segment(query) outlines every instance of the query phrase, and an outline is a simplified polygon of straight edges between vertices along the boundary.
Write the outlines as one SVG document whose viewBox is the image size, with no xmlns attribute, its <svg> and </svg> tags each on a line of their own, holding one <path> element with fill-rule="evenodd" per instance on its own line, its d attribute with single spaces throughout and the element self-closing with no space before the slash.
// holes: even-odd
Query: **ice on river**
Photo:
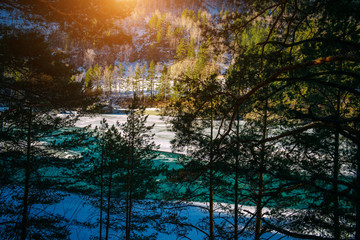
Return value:
<svg viewBox="0 0 360 240">
<path fill-rule="evenodd" d="M 171 152 L 171 146 L 170 141 L 175 137 L 175 133 L 169 130 L 170 125 L 165 122 L 161 117 L 162 116 L 149 115 L 147 121 L 147 125 L 150 125 L 154 124 L 154 127 L 152 131 L 155 135 L 154 140 L 156 144 L 160 145 L 159 151 Z M 126 122 L 127 115 L 123 114 L 103 114 L 101 115 L 81 117 L 80 116 L 80 120 L 76 123 L 76 127 L 84 127 L 90 125 L 95 129 L 95 126 L 100 126 L 100 121 L 105 118 L 109 125 L 116 124 L 116 122 L 122 123 Z"/>
</svg>

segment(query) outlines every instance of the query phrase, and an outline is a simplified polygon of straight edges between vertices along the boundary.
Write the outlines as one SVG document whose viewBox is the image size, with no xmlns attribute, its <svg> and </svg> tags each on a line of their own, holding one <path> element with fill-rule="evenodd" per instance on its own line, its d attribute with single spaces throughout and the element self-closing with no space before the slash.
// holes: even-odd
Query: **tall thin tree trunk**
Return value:
<svg viewBox="0 0 360 240">
<path fill-rule="evenodd" d="M 150 91 L 151 99 L 153 99 L 153 81 L 151 78 L 150 87 L 151 85 L 150 89 L 151 87 Z"/>
<path fill-rule="evenodd" d="M 355 192 L 355 207 L 356 211 L 355 222 L 355 240 L 360 240 L 360 136 L 357 136 L 357 151 L 355 156 L 356 168 Z M 357 130 L 358 130 L 359 125 L 357 121 L 354 125 L 354 129 Z"/>
<path fill-rule="evenodd" d="M 360 240 L 360 143 L 357 143 L 357 148 L 356 161 L 357 171 L 355 189 L 355 197 L 356 215 L 356 227 L 355 240 Z"/>
<path fill-rule="evenodd" d="M 262 221 L 261 222 L 262 214 L 262 207 L 263 189 L 263 173 L 261 169 L 258 174 L 258 185 L 259 183 L 258 189 L 258 193 L 256 203 L 256 211 L 255 230 L 255 240 L 260 240 L 261 235 Z M 264 167 L 262 166 L 264 165 L 260 164 L 260 168 Z"/>
<path fill-rule="evenodd" d="M 128 225 L 128 229 L 127 240 L 130 240 L 131 238 L 131 232 L 132 216 L 133 200 L 133 193 L 131 189 L 130 191 L 129 204 L 129 208 L 128 223 L 129 221 Z"/>
<path fill-rule="evenodd" d="M 21 233 L 21 240 L 25 240 L 27 236 L 28 215 L 29 197 L 30 184 L 31 164 L 31 145 L 32 117 L 32 107 L 30 107 L 29 110 L 28 124 L 27 141 L 27 157 L 25 165 L 25 181 L 24 186 L 23 207 L 22 214 Z"/>
<path fill-rule="evenodd" d="M 261 231 L 262 227 L 262 208 L 264 184 L 263 178 L 264 176 L 264 170 L 265 154 L 266 150 L 265 147 L 265 142 L 263 141 L 261 145 L 261 149 L 260 158 L 258 174 L 258 192 L 256 202 L 256 209 L 255 230 L 255 240 L 260 240 L 261 235 L 262 235 Z M 268 102 L 269 101 L 265 100 L 265 105 L 263 119 L 263 125 L 262 140 L 265 140 L 267 136 L 267 131 L 268 111 L 267 113 L 268 106 Z"/>
<path fill-rule="evenodd" d="M 127 178 L 126 197 L 126 240 L 130 240 L 131 232 L 131 224 L 132 216 L 131 218 L 132 212 L 132 197 L 133 199 L 132 190 L 133 192 L 132 185 L 132 178 L 134 166 L 134 141 L 132 138 L 130 141 L 130 156 L 128 157 L 127 170 Z"/>
<path fill-rule="evenodd" d="M 128 157 L 127 169 L 126 194 L 126 240 L 130 240 L 130 157 Z"/>
<path fill-rule="evenodd" d="M 214 182 L 213 175 L 213 163 L 214 159 L 213 152 L 213 103 L 211 99 L 211 114 L 210 125 L 211 123 L 210 130 L 210 161 L 209 186 L 209 221 L 210 229 L 209 238 L 210 240 L 214 240 L 215 239 L 214 234 L 214 214 L 213 216 L 214 210 L 213 201 L 214 193 L 213 180 Z"/>
<path fill-rule="evenodd" d="M 213 198 L 214 194 L 213 183 L 213 167 L 211 163 L 210 166 L 210 178 L 209 195 L 209 220 L 210 230 L 209 237 L 210 235 L 210 240 L 214 240 L 214 214 L 213 216 L 214 211 Z"/>
<path fill-rule="evenodd" d="M 111 196 L 112 184 L 112 180 L 113 174 L 111 169 L 110 167 L 109 183 L 108 188 L 107 205 L 107 213 L 106 230 L 106 234 L 105 239 L 108 240 L 109 236 L 110 219 L 111 209 Z"/>
<path fill-rule="evenodd" d="M 334 224 L 333 232 L 335 240 L 336 239 L 340 239 L 341 233 L 340 225 L 339 206 L 339 199 L 338 194 L 339 196 L 338 181 L 340 164 L 339 161 L 339 130 L 337 127 L 335 130 L 335 143 L 334 155 L 333 172 L 333 176 L 334 180 L 333 185 L 333 191 L 334 211 L 333 209 L 334 216 L 333 220 Z M 338 90 L 337 99 L 337 106 L 336 113 L 337 119 L 339 119 L 340 109 L 340 90 Z"/>
<path fill-rule="evenodd" d="M 235 196 L 234 201 L 234 240 L 237 240 L 238 238 L 238 225 L 239 225 L 238 221 L 239 215 L 238 217 L 239 208 L 238 203 L 239 205 L 239 147 L 240 149 L 239 142 L 239 134 L 240 136 L 239 129 L 239 113 L 237 113 L 237 118 L 236 135 L 237 139 L 236 140 L 235 161 L 235 171 L 234 188 L 234 192 Z"/>
<path fill-rule="evenodd" d="M 103 187 L 104 169 L 104 150 L 104 146 L 102 146 L 101 160 L 100 167 L 101 168 L 100 173 L 100 227 L 99 232 L 100 230 L 99 236 L 100 240 L 102 240 L 102 236 L 103 220 L 103 191 L 104 185 Z"/>
</svg>

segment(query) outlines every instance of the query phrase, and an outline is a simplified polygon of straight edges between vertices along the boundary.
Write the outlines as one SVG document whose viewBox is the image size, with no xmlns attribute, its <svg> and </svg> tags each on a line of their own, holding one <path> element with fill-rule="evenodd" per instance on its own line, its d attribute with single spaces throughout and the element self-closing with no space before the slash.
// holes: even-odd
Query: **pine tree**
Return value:
<svg viewBox="0 0 360 240">
<path fill-rule="evenodd" d="M 85 87 L 88 89 L 92 89 L 93 87 L 93 80 L 94 76 L 93 78 L 94 73 L 93 72 L 93 68 L 91 67 L 86 71 L 85 80 Z"/>
<path fill-rule="evenodd" d="M 189 88 L 185 87 L 177 100 L 179 103 L 175 102 L 172 106 L 174 107 L 173 111 L 174 117 L 171 121 L 177 137 L 172 141 L 174 149 L 188 150 L 188 156 L 183 157 L 180 162 L 183 167 L 176 173 L 171 173 L 175 181 L 179 181 L 178 188 L 174 191 L 178 195 L 182 192 L 182 198 L 186 201 L 201 201 L 208 202 L 209 205 L 207 209 L 209 216 L 198 223 L 181 223 L 180 225 L 191 226 L 195 228 L 199 225 L 202 232 L 210 239 L 215 239 L 217 235 L 218 227 L 215 223 L 214 206 L 215 198 L 219 194 L 215 189 L 219 188 L 223 182 L 223 177 L 220 172 L 218 163 L 224 154 L 220 150 L 221 143 L 215 139 L 214 133 L 218 130 L 215 124 L 215 120 L 220 103 L 218 98 L 215 97 L 215 92 L 219 90 L 220 86 L 215 77 L 207 80 L 207 86 L 196 84 L 197 79 L 189 79 L 193 85 Z M 200 187 L 195 184 L 201 182 L 204 187 Z"/>
<path fill-rule="evenodd" d="M 125 70 L 122 63 L 120 63 L 118 67 L 117 74 L 117 87 L 118 93 L 123 87 L 125 90 L 124 76 Z"/>
<path fill-rule="evenodd" d="M 186 41 L 185 37 L 184 39 L 183 37 L 180 41 L 179 45 L 178 45 L 176 50 L 176 54 L 175 58 L 179 60 L 182 60 L 186 58 L 187 57 L 188 49 Z"/>
<path fill-rule="evenodd" d="M 187 56 L 188 59 L 194 59 L 195 57 L 195 43 L 194 39 L 191 39 L 188 49 Z"/>
<path fill-rule="evenodd" d="M 157 96 L 161 99 L 166 101 L 167 100 L 169 95 L 170 95 L 170 80 L 168 74 L 168 68 L 166 64 L 163 67 L 160 78 L 160 81 L 158 87 L 158 92 Z"/>
<path fill-rule="evenodd" d="M 158 16 L 159 15 L 155 14 L 150 18 L 148 25 L 149 24 L 150 27 L 156 28 L 158 24 Z"/>
<path fill-rule="evenodd" d="M 2 147 L 3 145 L 1 156 L 4 169 L 9 173 L 13 173 L 9 183 L 20 191 L 13 193 L 15 210 L 9 216 L 15 220 L 1 226 L 2 233 L 4 237 L 24 239 L 29 238 L 37 238 L 44 233 L 46 238 L 61 239 L 67 237 L 68 231 L 61 217 L 41 213 L 31 206 L 38 204 L 48 204 L 55 203 L 61 200 L 63 196 L 56 191 L 57 182 L 50 179 L 46 173 L 52 168 L 59 169 L 58 165 L 63 165 L 61 157 L 58 157 L 56 143 L 49 140 L 71 133 L 67 131 L 57 132 L 59 130 L 73 125 L 77 118 L 72 115 L 65 117 L 57 116 L 53 110 L 70 109 L 84 106 L 91 101 L 83 94 L 81 84 L 72 81 L 73 70 L 65 63 L 62 56 L 51 52 L 48 44 L 38 32 L 29 32 L 10 35 L 4 35 L 1 41 L 1 45 L 6 54 L 6 59 L 1 59 L 2 65 L 2 72 L 7 88 L 14 92 L 14 95 L 1 95 L 1 102 L 12 102 L 10 111 L 1 114 L 4 130 L 1 135 Z M 20 212 L 21 216 L 17 216 Z"/>
<path fill-rule="evenodd" d="M 104 77 L 105 84 L 107 89 L 108 89 L 109 93 L 110 97 L 112 93 L 113 79 L 114 68 L 111 64 L 105 68 L 103 73 Z"/>
<path fill-rule="evenodd" d="M 199 50 L 197 54 L 197 60 L 194 67 L 193 73 L 197 78 L 201 78 L 202 75 L 204 75 L 204 69 L 208 63 L 209 61 L 210 56 L 209 53 L 207 43 L 203 43 L 202 45 L 201 43 Z"/>
<path fill-rule="evenodd" d="M 128 96 L 131 91 L 133 95 L 135 93 L 134 90 L 135 92 L 134 83 L 134 77 L 135 75 L 133 66 L 130 66 L 127 70 L 127 75 L 125 89 L 125 94 Z"/>
<path fill-rule="evenodd" d="M 142 71 L 140 65 L 137 63 L 135 67 L 134 79 L 133 84 L 133 94 L 137 94 L 135 95 L 140 96 L 141 83 Z"/>
<path fill-rule="evenodd" d="M 93 83 L 95 87 L 96 85 L 96 89 L 102 89 L 103 91 L 102 84 L 103 72 L 103 68 L 98 64 L 96 64 L 93 68 L 93 75 L 92 73 L 93 79 Z"/>
<path fill-rule="evenodd" d="M 162 44 L 161 43 L 163 39 L 163 29 L 164 28 L 160 27 L 157 33 L 156 37 L 156 41 L 158 44 Z"/>
<path fill-rule="evenodd" d="M 131 239 L 135 238 L 134 232 L 139 231 L 143 231 L 142 228 L 143 223 L 137 222 L 135 217 L 137 213 L 135 212 L 134 205 L 137 200 L 145 199 L 147 195 L 154 192 L 158 185 L 156 178 L 163 170 L 163 166 L 155 167 L 153 160 L 156 156 L 155 150 L 158 148 L 152 140 L 153 136 L 150 132 L 153 126 L 146 126 L 147 116 L 144 116 L 144 108 L 139 107 L 137 104 L 137 99 L 135 98 L 134 103 L 130 106 L 126 123 L 119 125 L 123 133 L 122 137 L 124 141 L 125 155 L 126 153 L 125 170 L 125 190 L 126 196 L 125 200 L 126 204 L 125 208 L 126 216 L 125 239 Z"/>
<path fill-rule="evenodd" d="M 149 69 L 147 75 L 147 79 L 149 83 L 150 89 L 150 96 L 152 100 L 154 96 L 154 88 L 155 72 L 155 62 L 152 60 L 150 63 Z"/>
<path fill-rule="evenodd" d="M 89 139 L 84 144 L 88 150 L 84 154 L 84 159 L 75 162 L 78 168 L 78 175 L 75 180 L 77 182 L 84 182 L 85 189 L 77 189 L 77 190 L 95 198 L 99 200 L 92 203 L 99 208 L 99 239 L 103 238 L 105 229 L 105 239 L 109 239 L 109 230 L 112 225 L 111 216 L 117 212 L 113 206 L 113 197 L 120 197 L 123 195 L 118 192 L 118 188 L 116 180 L 116 176 L 122 173 L 122 169 L 124 169 L 124 144 L 118 128 L 113 125 L 109 126 L 106 120 L 104 119 L 100 122 L 100 126 L 95 128 L 92 132 L 88 133 L 85 139 Z"/>
<path fill-rule="evenodd" d="M 144 103 L 145 101 L 145 91 L 147 86 L 146 81 L 147 80 L 146 75 L 146 67 L 147 67 L 145 63 L 142 65 L 141 72 L 141 95 L 143 99 Z"/>
<path fill-rule="evenodd" d="M 237 49 L 238 59 L 243 58 L 244 62 L 239 68 L 238 80 L 249 79 L 238 97 L 233 98 L 234 104 L 231 116 L 233 120 L 237 110 L 255 99 L 258 100 L 254 106 L 260 114 L 262 111 L 263 125 L 256 125 L 264 130 L 265 122 L 270 123 L 276 118 L 278 122 L 276 137 L 266 137 L 258 141 L 258 150 L 254 152 L 258 160 L 264 159 L 266 166 L 257 175 L 264 171 L 282 183 L 273 190 L 278 194 L 266 194 L 267 189 L 271 189 L 271 184 L 264 185 L 266 178 L 258 177 L 254 183 L 265 186 L 263 193 L 263 204 L 270 204 L 265 195 L 275 199 L 280 195 L 280 200 L 288 199 L 294 215 L 291 219 L 283 216 L 287 203 L 278 204 L 272 215 L 279 224 L 272 223 L 265 218 L 257 217 L 256 238 L 260 239 L 259 229 L 269 228 L 287 235 L 300 238 L 339 239 L 357 235 L 354 227 L 346 228 L 344 223 L 357 225 L 348 214 L 349 209 L 356 209 L 356 203 L 351 203 L 350 197 L 339 194 L 339 188 L 350 190 L 345 182 L 340 188 L 341 163 L 340 159 L 356 159 L 356 136 L 340 131 L 346 127 L 355 134 L 356 124 L 341 114 L 341 109 L 346 110 L 345 104 L 339 109 L 339 103 L 346 101 L 342 92 L 353 96 L 355 85 L 350 84 L 350 79 L 341 74 L 352 74 L 357 63 L 347 57 L 355 53 L 349 48 L 357 41 L 342 42 L 344 35 L 347 40 L 354 39 L 340 29 L 353 29 L 354 25 L 349 25 L 340 11 L 357 6 L 349 3 L 336 5 L 330 1 L 324 1 L 321 6 L 316 3 L 302 6 L 303 17 L 308 17 L 309 24 L 302 24 L 301 20 L 295 17 L 291 19 L 281 18 L 290 13 L 295 16 L 298 9 L 294 12 L 295 6 L 291 3 L 283 5 L 277 1 L 273 7 L 282 9 L 267 16 L 257 15 L 258 19 L 251 24 L 260 28 L 252 28 L 248 22 L 241 27 L 237 27 L 234 36 L 240 36 L 239 32 L 257 32 L 239 37 L 241 47 Z M 284 150 L 269 158 L 262 158 L 262 148 L 268 154 L 275 144 Z M 248 8 L 255 14 L 269 6 L 252 1 L 253 7 Z M 251 43 L 253 51 L 244 52 L 244 43 Z M 341 150 L 339 143 L 348 150 L 348 157 L 339 157 L 345 153 Z M 299 191 L 307 196 L 307 200 L 299 198 Z M 261 192 L 259 187 L 256 196 L 260 203 Z M 293 206 L 303 206 L 302 212 L 295 210 Z M 284 34 L 280 26 L 287 26 L 288 32 Z M 263 18 L 266 24 L 261 24 L 258 18 Z M 337 60 L 338 54 L 345 57 Z M 297 39 L 289 39 L 290 34 Z M 314 237 L 313 232 L 321 233 Z M 230 135 L 231 128 L 225 132 Z M 269 118 L 265 121 L 266 111 Z M 260 167 L 264 162 L 258 161 Z M 347 112 L 353 112 L 347 107 Z M 271 112 L 274 118 L 269 117 Z M 310 17 L 317 15 L 316 19 Z M 256 122 L 260 123 L 260 117 Z M 266 105 L 268 110 L 263 109 Z"/>
</svg>

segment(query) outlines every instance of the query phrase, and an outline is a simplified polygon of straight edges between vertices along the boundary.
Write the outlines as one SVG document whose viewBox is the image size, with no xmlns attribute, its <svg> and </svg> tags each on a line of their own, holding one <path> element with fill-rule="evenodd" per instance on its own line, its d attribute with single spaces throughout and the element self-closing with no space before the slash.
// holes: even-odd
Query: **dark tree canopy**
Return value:
<svg viewBox="0 0 360 240">
<path fill-rule="evenodd" d="M 62 53 L 53 53 L 50 49 L 49 45 L 41 35 L 37 32 L 18 32 L 4 35 L 0 41 L 0 46 L 2 50 L 0 57 L 2 75 L 0 84 L 2 88 L 1 97 L 3 103 L 13 103 L 27 106 L 31 105 L 40 108 L 59 108 L 64 107 L 71 108 L 84 106 L 95 100 L 92 96 L 83 91 L 81 82 L 76 82 L 71 79 L 75 72 L 71 65 L 67 64 L 65 57 Z"/>
<path fill-rule="evenodd" d="M 71 37 L 89 41 L 98 46 L 102 46 L 110 44 L 120 44 L 129 41 L 131 38 L 123 33 L 118 21 L 129 15 L 137 1 L 120 0 L 122 1 L 112 0 L 99 1 L 95 0 L 58 0 L 54 1 L 44 0 L 37 0 L 33 1 L 23 0 L 5 0 L 0 3 L 0 8 L 5 16 L 4 25 L 10 25 L 11 23 L 18 27 L 36 28 L 49 31 L 56 29 L 67 32 Z M 16 18 L 15 23 L 10 20 Z"/>
</svg>

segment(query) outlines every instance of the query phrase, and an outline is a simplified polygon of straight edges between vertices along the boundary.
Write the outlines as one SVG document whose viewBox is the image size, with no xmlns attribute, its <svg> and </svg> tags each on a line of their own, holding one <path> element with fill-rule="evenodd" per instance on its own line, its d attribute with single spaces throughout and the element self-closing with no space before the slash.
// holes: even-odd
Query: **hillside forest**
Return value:
<svg viewBox="0 0 360 240">
<path fill-rule="evenodd" d="M 325 240 L 360 239 L 360 1 L 356 0 L 135 0 L 2 0 L 0 7 L 0 239 L 85 239 L 74 234 L 75 229 L 85 229 L 90 239 L 256 239 L 308 239 Z M 90 209 L 94 222 L 48 210 L 77 198 L 81 198 L 83 208 Z M 157 126 L 148 120 L 155 116 L 167 124 L 173 152 L 163 152 L 154 138 Z M 78 127 L 84 117 L 102 118 L 97 126 Z M 188 217 L 195 208 L 202 212 L 201 217 Z M 120 120 L 115 123 L 105 120 L 110 115 Z"/>
</svg>

